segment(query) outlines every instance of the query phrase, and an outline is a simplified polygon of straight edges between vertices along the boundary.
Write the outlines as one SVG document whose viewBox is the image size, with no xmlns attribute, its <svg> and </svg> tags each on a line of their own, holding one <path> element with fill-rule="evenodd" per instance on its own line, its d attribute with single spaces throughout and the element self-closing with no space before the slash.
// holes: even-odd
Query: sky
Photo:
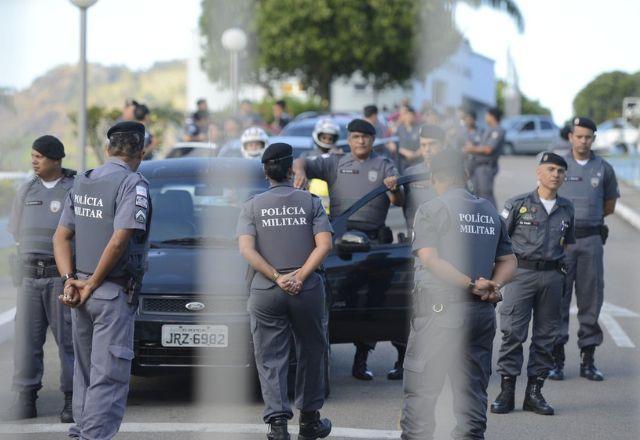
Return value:
<svg viewBox="0 0 640 440">
<path fill-rule="evenodd" d="M 455 19 L 475 51 L 496 60 L 496 76 L 503 78 L 507 75 L 507 50 L 511 51 L 519 77 L 521 90 L 530 98 L 537 99 L 552 110 L 555 121 L 561 123 L 572 116 L 572 101 L 577 92 L 600 73 L 613 70 L 632 72 L 640 70 L 640 62 L 634 37 L 640 15 L 640 0 L 516 0 L 525 19 L 525 32 L 520 34 L 511 20 L 504 14 L 487 8 L 473 9 L 465 5 L 458 6 Z M 89 61 L 107 65 L 118 64 L 134 69 L 147 69 L 153 62 L 187 58 L 193 50 L 194 33 L 200 10 L 200 0 L 100 0 L 88 10 L 88 31 L 87 48 Z M 79 11 L 69 0 L 0 0 L 0 87 L 26 88 L 36 78 L 56 65 L 77 62 L 79 55 Z"/>
</svg>

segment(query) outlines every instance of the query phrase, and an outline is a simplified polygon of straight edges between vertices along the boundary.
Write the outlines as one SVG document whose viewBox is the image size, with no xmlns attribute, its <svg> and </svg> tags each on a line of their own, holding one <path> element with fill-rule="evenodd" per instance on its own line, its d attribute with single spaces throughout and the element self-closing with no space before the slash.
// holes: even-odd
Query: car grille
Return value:
<svg viewBox="0 0 640 440">
<path fill-rule="evenodd" d="M 218 314 L 241 313 L 246 313 L 246 298 L 228 297 L 141 297 L 141 309 L 143 313 L 160 314 L 184 314 L 189 315 Z M 204 309 L 198 311 L 188 310 L 185 305 L 192 302 L 198 302 L 204 304 Z"/>
</svg>

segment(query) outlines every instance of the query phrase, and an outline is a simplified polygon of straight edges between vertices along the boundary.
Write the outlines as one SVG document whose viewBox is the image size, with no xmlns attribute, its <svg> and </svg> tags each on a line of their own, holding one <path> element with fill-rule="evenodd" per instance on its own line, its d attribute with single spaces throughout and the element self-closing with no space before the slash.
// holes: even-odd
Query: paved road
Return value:
<svg viewBox="0 0 640 440">
<path fill-rule="evenodd" d="M 560 383 L 547 383 L 544 394 L 556 408 L 557 415 L 552 417 L 538 416 L 518 410 L 507 416 L 490 415 L 487 438 L 496 440 L 519 439 L 553 439 L 574 440 L 591 439 L 626 440 L 640 438 L 639 414 L 640 388 L 640 355 L 637 347 L 618 347 L 607 330 L 604 345 L 597 353 L 598 366 L 607 374 L 603 383 L 592 383 L 578 377 L 578 351 L 575 345 L 575 316 L 572 322 L 572 339 L 568 347 L 567 380 Z M 240 391 L 229 375 L 217 373 L 191 377 L 133 378 L 124 429 L 117 439 L 260 439 L 265 437 L 259 433 L 262 405 L 254 398 L 246 398 L 247 392 Z M 387 381 L 384 376 L 394 360 L 395 350 L 385 342 L 371 356 L 370 365 L 377 379 L 367 384 L 352 379 L 349 374 L 354 347 L 347 345 L 334 345 L 332 359 L 332 394 L 323 413 L 332 418 L 335 427 L 347 428 L 331 438 L 394 438 L 401 407 L 401 384 Z M 609 220 L 611 236 L 606 248 L 606 302 L 640 314 L 640 296 L 637 291 L 640 281 L 640 266 L 637 259 L 640 246 L 640 233 L 615 217 Z M 61 395 L 57 389 L 57 359 L 53 354 L 53 346 L 49 343 L 46 359 L 47 370 L 44 388 L 41 392 L 38 407 L 42 417 L 22 424 L 23 428 L 34 432 L 21 435 L 1 433 L 3 429 L 16 429 L 5 425 L 0 425 L 0 438 L 15 438 L 39 440 L 64 438 L 57 416 L 61 403 Z M 498 180 L 498 199 L 503 202 L 508 196 L 534 188 L 533 158 L 504 158 Z M 618 326 L 608 323 L 619 343 L 640 345 L 640 320 L 636 317 L 612 316 Z M 10 343 L 0 345 L 0 409 L 7 405 L 11 397 L 9 392 L 11 368 Z M 450 397 L 447 391 L 441 400 L 437 438 L 447 438 L 453 426 L 450 409 Z M 499 377 L 493 376 L 489 391 L 490 398 L 494 399 L 499 387 Z M 523 398 L 524 384 L 522 379 L 518 385 L 518 401 Z M 227 428 L 236 433 L 203 433 L 207 430 L 221 431 Z M 630 314 L 612 307 L 611 315 Z"/>
</svg>

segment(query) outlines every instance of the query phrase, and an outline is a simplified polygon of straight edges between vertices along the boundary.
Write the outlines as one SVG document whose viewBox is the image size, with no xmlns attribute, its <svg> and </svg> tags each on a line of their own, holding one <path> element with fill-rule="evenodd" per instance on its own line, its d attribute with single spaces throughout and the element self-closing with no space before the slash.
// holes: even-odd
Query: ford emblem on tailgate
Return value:
<svg viewBox="0 0 640 440">
<path fill-rule="evenodd" d="M 199 302 L 190 302 L 185 305 L 185 308 L 191 311 L 200 311 L 204 309 L 205 307 L 205 305 L 203 303 Z"/>
</svg>

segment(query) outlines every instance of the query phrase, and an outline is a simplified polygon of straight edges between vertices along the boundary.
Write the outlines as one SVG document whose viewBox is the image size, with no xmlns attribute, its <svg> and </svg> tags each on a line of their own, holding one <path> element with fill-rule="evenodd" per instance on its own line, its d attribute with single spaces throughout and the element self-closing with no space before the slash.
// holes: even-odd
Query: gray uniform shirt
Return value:
<svg viewBox="0 0 640 440">
<path fill-rule="evenodd" d="M 549 215 L 540 199 L 537 190 L 514 197 L 507 201 L 501 215 L 505 220 L 517 259 L 532 260 L 559 261 L 564 258 L 564 244 L 575 244 L 574 225 L 574 211 L 573 206 L 569 200 L 562 197 L 557 197 L 556 202 Z"/>
<path fill-rule="evenodd" d="M 474 154 L 474 162 L 479 165 L 484 165 L 488 164 L 493 166 L 497 166 L 499 157 L 502 153 L 505 139 L 505 131 L 499 126 L 494 127 L 488 127 L 482 134 L 479 145 L 491 147 L 492 151 L 490 155 L 480 154 Z"/>
<path fill-rule="evenodd" d="M 364 195 L 381 185 L 386 177 L 398 175 L 394 165 L 389 159 L 372 153 L 366 160 L 357 160 L 350 152 L 344 155 L 326 154 L 305 160 L 305 170 L 308 177 L 321 179 L 328 183 L 331 211 L 332 216 L 338 216 Z M 390 204 L 388 196 L 383 193 L 352 215 L 349 220 L 362 224 L 364 230 L 374 230 L 383 227 Z"/>
<path fill-rule="evenodd" d="M 144 178 L 138 173 L 131 173 L 123 182 L 117 192 L 116 199 L 116 207 L 114 221 L 114 230 L 125 229 L 146 230 L 149 191 L 148 190 L 148 184 Z M 95 169 L 90 175 L 90 179 L 102 177 L 124 169 L 129 169 L 128 165 L 122 160 L 114 157 L 110 157 L 105 164 Z M 75 232 L 75 218 L 73 201 L 71 197 L 67 197 L 59 225 L 63 226 Z"/>
<path fill-rule="evenodd" d="M 574 158 L 570 150 L 565 156 L 568 166 L 564 183 L 559 190 L 560 195 L 570 200 L 574 206 L 576 227 L 588 227 L 601 226 L 604 222 L 604 204 L 606 200 L 616 199 L 620 197 L 619 189 L 616 176 L 612 166 L 606 161 L 592 152 L 591 157 L 585 165 L 580 165 Z"/>
<path fill-rule="evenodd" d="M 405 200 L 404 211 L 407 224 L 412 229 L 416 212 L 421 205 L 437 197 L 437 194 L 431 184 L 430 179 L 416 181 L 405 185 Z M 403 175 L 425 174 L 430 174 L 429 168 L 425 161 L 405 169 Z"/>
<path fill-rule="evenodd" d="M 514 253 L 505 223 L 488 201 L 472 195 L 464 188 L 452 188 L 439 197 L 420 206 L 416 215 L 412 248 L 415 255 L 423 248 L 437 248 L 440 257 L 454 266 L 458 270 L 473 279 L 480 277 L 491 278 L 494 263 L 497 258 Z M 414 278 L 431 293 L 446 296 L 450 294 L 452 298 L 463 293 L 460 288 L 449 286 L 421 265 Z"/>
<path fill-rule="evenodd" d="M 73 184 L 75 178 L 63 175 L 60 180 L 53 188 L 45 189 L 41 179 L 37 177 L 23 184 L 18 190 L 17 195 L 13 202 L 11 213 L 7 227 L 7 231 L 13 236 L 15 242 L 18 243 L 20 235 L 22 221 L 25 205 L 28 201 L 24 198 L 28 196 L 29 191 L 38 187 L 45 191 L 57 192 L 63 188 L 68 193 Z M 61 214 L 61 210 L 64 199 L 50 201 L 48 207 L 51 213 L 59 218 Z"/>
</svg>

